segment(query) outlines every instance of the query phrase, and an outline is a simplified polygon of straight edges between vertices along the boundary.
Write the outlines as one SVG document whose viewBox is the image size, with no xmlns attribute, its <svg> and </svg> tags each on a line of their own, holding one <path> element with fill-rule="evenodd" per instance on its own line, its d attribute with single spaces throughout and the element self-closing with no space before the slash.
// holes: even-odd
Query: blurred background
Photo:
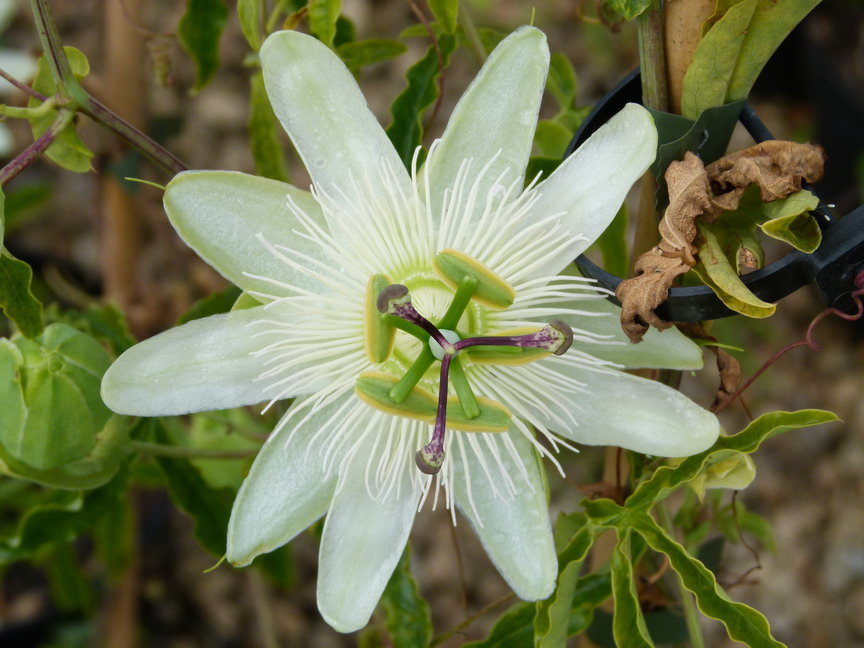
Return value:
<svg viewBox="0 0 864 648">
<path fill-rule="evenodd" d="M 314 529 L 296 539 L 269 574 L 223 566 L 204 574 L 216 561 L 193 540 L 193 523 L 171 503 L 154 470 L 144 459 L 129 495 L 129 519 L 120 527 L 94 526 L 94 531 L 48 558 L 0 565 L 0 646 L 11 648 L 37 646 L 190 647 L 300 646 L 314 648 L 379 644 L 370 636 L 338 635 L 319 617 L 315 602 L 317 543 Z M 777 409 L 824 408 L 838 413 L 843 423 L 794 432 L 769 442 L 756 454 L 757 480 L 737 497 L 770 522 L 777 543 L 726 544 L 717 571 L 732 596 L 764 612 L 778 638 L 791 646 L 854 648 L 864 642 L 864 325 L 828 318 L 815 331 L 823 350 L 796 349 L 781 359 L 747 391 L 746 404 L 754 415 Z M 132 332 L 140 339 L 170 327 L 199 299 L 228 287 L 225 281 L 183 245 L 163 215 L 160 190 L 121 180 L 130 175 L 164 184 L 169 178 L 83 117 L 79 132 L 96 155 L 93 173 L 75 174 L 40 160 L 7 186 L 7 248 L 36 269 L 40 299 L 67 308 L 83 308 L 104 297 L 124 306 Z M 63 42 L 85 52 L 93 69 L 84 86 L 95 96 L 166 145 L 190 167 L 256 171 L 249 149 L 249 50 L 232 9 L 220 46 L 221 65 L 209 86 L 194 94 L 194 67 L 174 36 L 186 3 L 169 0 L 59 0 L 51 3 Z M 826 176 L 815 191 L 842 216 L 864 199 L 864 8 L 859 1 L 826 0 L 803 22 L 774 57 L 757 84 L 750 102 L 776 137 L 822 143 L 828 154 Z M 514 599 L 500 600 L 510 593 L 464 521 L 453 529 L 446 511 L 419 514 L 412 533 L 414 576 L 431 607 L 436 636 L 456 630 L 441 646 L 453 646 L 484 637 L 495 619 Z M 476 25 L 506 32 L 531 21 L 548 35 L 551 51 L 564 53 L 576 67 L 579 105 L 591 106 L 638 63 L 635 26 L 598 16 L 595 2 L 474 0 L 468 4 Z M 716 322 L 710 331 L 722 342 L 746 349 L 737 355 L 748 377 L 780 347 L 802 338 L 810 320 L 824 308 L 815 292 L 805 288 L 781 302 L 774 317 L 760 321 L 736 317 Z M 425 37 L 409 37 L 407 54 L 363 69 L 358 79 L 373 111 L 386 126 L 390 104 L 404 86 L 404 72 L 429 46 Z M 418 20 L 410 4 L 397 0 L 356 0 L 342 4 L 359 37 L 395 38 Z M 586 447 L 579 455 L 563 455 L 566 481 L 550 472 L 553 511 L 574 511 L 586 485 L 601 481 L 605 450 Z M 469 48 L 459 48 L 446 74 L 442 106 L 425 142 L 442 131 L 452 107 L 480 66 Z M 37 57 L 40 49 L 27 2 L 20 2 L 0 38 L 1 46 Z M 718 378 L 707 353 L 705 371 L 683 377 L 683 390 L 705 407 L 711 402 Z M 10 120 L 9 158 L 33 141 L 27 124 Z M 740 430 L 750 419 L 743 407 L 733 404 L 720 417 L 728 433 Z M 242 475 L 242 462 L 198 462 L 201 470 L 228 474 L 226 484 Z M 709 647 L 731 645 L 719 625 L 705 621 Z M 22 482 L 0 477 L 0 503 L 23 491 Z M 288 156 L 293 183 L 305 188 L 309 179 L 296 157 Z M 265 435 L 269 426 L 252 412 L 240 422 Z M 195 434 L 225 434 L 216 420 Z M 5 523 L 15 520 L 15 508 L 0 504 Z M 467 624 L 463 623 L 497 600 L 500 605 Z M 732 148 L 750 145 L 745 134 L 738 133 Z M 4 101 L 20 106 L 25 99 L 19 92 Z M 787 251 L 779 246 L 768 251 L 777 259 Z M 720 504 L 728 506 L 733 495 L 726 491 Z"/>
</svg>

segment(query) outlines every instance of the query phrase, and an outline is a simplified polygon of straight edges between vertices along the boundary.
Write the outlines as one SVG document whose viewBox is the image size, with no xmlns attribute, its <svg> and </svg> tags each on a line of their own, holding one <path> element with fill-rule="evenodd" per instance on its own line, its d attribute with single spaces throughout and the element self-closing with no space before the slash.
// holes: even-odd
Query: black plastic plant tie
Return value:
<svg viewBox="0 0 864 648">
<path fill-rule="evenodd" d="M 740 277 L 745 286 L 761 300 L 773 303 L 812 282 L 827 305 L 847 313 L 854 313 L 857 307 L 851 297 L 855 278 L 864 268 L 864 204 L 840 219 L 834 218 L 827 204 L 821 201 L 813 212 L 824 234 L 819 248 L 811 254 L 794 251 L 777 261 Z M 667 321 L 685 322 L 718 319 L 736 314 L 707 286 L 677 286 L 670 289 L 668 299 L 655 309 L 658 316 Z M 598 128 L 630 102 L 641 103 L 641 81 L 638 68 L 629 74 L 605 97 L 599 101 L 580 127 L 565 152 L 565 159 Z M 623 279 L 604 270 L 581 254 L 575 261 L 584 275 L 595 279 L 602 286 L 614 292 Z M 757 143 L 774 138 L 749 104 L 745 103 L 738 119 Z M 617 299 L 610 297 L 610 301 L 620 305 Z"/>
</svg>

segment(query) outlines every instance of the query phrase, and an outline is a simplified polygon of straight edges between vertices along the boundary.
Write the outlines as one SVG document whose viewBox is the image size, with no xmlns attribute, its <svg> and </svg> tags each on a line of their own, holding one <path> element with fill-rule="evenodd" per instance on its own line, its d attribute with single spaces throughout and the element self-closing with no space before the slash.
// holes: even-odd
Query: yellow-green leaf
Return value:
<svg viewBox="0 0 864 648">
<path fill-rule="evenodd" d="M 209 82 L 219 67 L 219 40 L 227 22 L 229 12 L 224 0 L 186 0 L 186 10 L 179 23 L 177 33 L 180 43 L 193 60 L 196 70 L 196 77 L 194 91 L 198 91 Z"/>
<path fill-rule="evenodd" d="M 324 43 L 329 46 L 332 46 L 336 32 L 336 25 L 341 9 L 341 4 L 340 0 L 309 0 L 307 5 L 309 25 L 310 31 Z"/>
</svg>

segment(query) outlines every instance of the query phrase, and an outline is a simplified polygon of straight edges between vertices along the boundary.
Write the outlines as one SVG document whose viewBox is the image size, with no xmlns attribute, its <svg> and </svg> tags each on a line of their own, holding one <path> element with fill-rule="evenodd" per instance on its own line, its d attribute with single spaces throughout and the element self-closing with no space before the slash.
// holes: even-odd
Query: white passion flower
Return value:
<svg viewBox="0 0 864 648">
<path fill-rule="evenodd" d="M 639 346 L 628 346 L 617 324 L 617 310 L 589 280 L 562 272 L 608 225 L 632 184 L 655 158 L 656 132 L 650 115 L 638 105 L 627 106 L 544 181 L 522 188 L 549 61 L 545 36 L 526 26 L 505 39 L 489 57 L 422 166 L 406 171 L 351 75 L 333 52 L 310 36 L 288 31 L 269 36 L 260 53 L 268 96 L 312 177 L 312 191 L 236 172 L 200 171 L 181 173 L 166 188 L 164 203 L 174 228 L 196 252 L 259 305 L 191 322 L 144 341 L 121 356 L 103 378 L 103 399 L 116 412 L 143 416 L 172 415 L 295 398 L 292 405 L 258 455 L 235 501 L 228 531 L 227 559 L 238 567 L 284 544 L 326 513 L 319 559 L 318 606 L 324 618 L 338 631 L 356 631 L 367 622 L 405 546 L 415 513 L 427 502 L 459 509 L 472 525 L 497 568 L 521 598 L 545 599 L 555 586 L 557 566 L 539 457 L 570 443 L 620 446 L 656 456 L 686 456 L 708 448 L 719 434 L 718 419 L 669 387 L 619 371 L 636 367 L 700 368 L 701 351 L 675 330 L 650 333 Z"/>
</svg>

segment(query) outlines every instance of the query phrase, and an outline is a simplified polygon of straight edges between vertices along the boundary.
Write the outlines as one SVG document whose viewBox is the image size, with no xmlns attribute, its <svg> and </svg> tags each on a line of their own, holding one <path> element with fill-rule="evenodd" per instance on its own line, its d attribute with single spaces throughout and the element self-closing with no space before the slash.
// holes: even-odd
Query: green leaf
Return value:
<svg viewBox="0 0 864 648">
<path fill-rule="evenodd" d="M 251 48 L 255 51 L 259 50 L 262 43 L 261 27 L 262 29 L 260 10 L 261 4 L 260 0 L 238 0 L 237 7 L 237 12 L 241 30 Z"/>
<path fill-rule="evenodd" d="M 94 154 L 81 140 L 77 133 L 75 120 L 59 133 L 45 153 L 48 158 L 67 170 L 84 173 L 92 170 L 91 160 Z M 48 63 L 44 55 L 38 61 L 36 74 L 33 81 L 33 89 L 49 98 L 57 93 L 57 88 Z M 64 50 L 76 79 L 80 79 L 89 74 L 90 66 L 84 54 L 75 48 L 66 46 Z M 59 116 L 57 110 L 51 110 L 43 115 L 29 120 L 34 140 L 44 134 Z M 31 97 L 28 101 L 28 107 L 33 108 L 41 104 L 41 100 Z"/>
<path fill-rule="evenodd" d="M 551 56 L 549 71 L 545 88 L 555 97 L 561 111 L 572 109 L 575 105 L 578 89 L 577 75 L 574 68 L 568 57 L 559 51 Z"/>
<path fill-rule="evenodd" d="M 547 179 L 560 165 L 562 161 L 561 157 L 538 156 L 532 156 L 529 160 L 528 164 L 526 168 L 525 181 L 526 185 L 535 179 L 540 174 L 541 179 Z"/>
<path fill-rule="evenodd" d="M 437 82 L 441 72 L 449 65 L 450 56 L 456 45 L 456 37 L 444 34 L 438 40 L 443 67 L 439 67 L 438 56 L 434 45 L 430 46 L 424 56 L 406 72 L 407 86 L 394 101 L 391 107 L 392 122 L 385 131 L 408 169 L 415 150 L 422 142 L 423 130 L 422 119 L 424 111 L 437 99 L 439 92 Z"/>
<path fill-rule="evenodd" d="M 685 459 L 676 466 L 662 466 L 655 471 L 651 478 L 639 485 L 626 502 L 627 509 L 648 507 L 679 486 L 692 480 L 711 462 L 713 454 L 722 450 L 733 450 L 749 454 L 755 452 L 764 440 L 771 438 L 787 431 L 837 421 L 838 417 L 831 412 L 820 410 L 801 410 L 794 412 L 775 411 L 760 416 L 739 433 L 731 436 L 721 436 L 712 447 L 703 452 Z"/>
<path fill-rule="evenodd" d="M 32 281 L 32 270 L 28 264 L 11 256 L 4 248 L 0 254 L 0 307 L 7 318 L 12 321 L 24 337 L 32 338 L 41 334 L 44 329 L 42 313 L 42 304 L 33 295 L 30 288 Z"/>
<path fill-rule="evenodd" d="M 438 23 L 445 32 L 449 34 L 454 33 L 456 29 L 459 9 L 459 0 L 429 0 L 428 5 Z"/>
<path fill-rule="evenodd" d="M 625 201 L 608 227 L 595 242 L 596 247 L 600 250 L 603 260 L 603 268 L 609 272 L 620 277 L 626 277 L 629 270 L 629 247 L 627 241 L 629 218 L 627 202 Z"/>
<path fill-rule="evenodd" d="M 563 157 L 565 151 L 572 137 L 573 133 L 569 129 L 557 122 L 552 120 L 542 120 L 538 122 L 533 141 L 535 147 L 539 154 L 546 157 L 559 158 Z"/>
<path fill-rule="evenodd" d="M 626 20 L 631 20 L 645 11 L 651 4 L 652 0 L 608 0 L 607 6 L 616 13 L 620 15 Z"/>
<path fill-rule="evenodd" d="M 77 559 L 71 546 L 63 545 L 53 550 L 46 560 L 46 574 L 51 591 L 52 600 L 63 613 L 82 612 L 86 613 L 92 610 L 94 603 L 94 596 L 93 589 Z"/>
<path fill-rule="evenodd" d="M 568 634 L 568 621 L 570 617 L 583 561 L 593 543 L 596 536 L 595 529 L 584 514 L 579 513 L 571 516 L 560 516 L 556 526 L 556 545 L 563 545 L 559 554 L 559 574 L 555 591 L 548 599 L 537 602 L 533 624 L 534 630 L 534 646 L 538 648 L 564 648 Z M 562 536 L 570 536 L 564 544 Z"/>
<path fill-rule="evenodd" d="M 611 566 L 612 589 L 615 602 L 613 621 L 613 634 L 617 648 L 653 648 L 654 644 L 648 632 L 639 602 L 630 554 L 630 531 L 618 530 L 618 542 L 612 555 Z"/>
<path fill-rule="evenodd" d="M 816 250 L 821 242 L 821 230 L 816 219 L 810 212 L 818 206 L 818 198 L 805 189 L 790 195 L 785 199 L 763 204 L 762 212 L 765 219 L 760 225 L 761 229 L 770 236 L 783 241 L 808 254 Z"/>
<path fill-rule="evenodd" d="M 407 51 L 407 46 L 401 41 L 389 39 L 372 38 L 360 41 L 349 42 L 337 47 L 336 52 L 350 70 L 356 71 L 368 65 L 394 58 Z"/>
<path fill-rule="evenodd" d="M 776 49 L 797 24 L 818 4 L 821 0 L 760 0 L 747 30 L 746 37 L 738 55 L 736 65 L 730 80 L 726 100 L 728 102 L 746 98 L 759 74 Z M 725 52 L 717 55 L 725 56 Z"/>
<path fill-rule="evenodd" d="M 521 602 L 510 607 L 496 622 L 487 638 L 482 640 L 470 642 L 463 645 L 463 648 L 531 648 L 533 644 L 533 632 L 532 621 L 535 615 L 535 605 L 531 603 Z"/>
<path fill-rule="evenodd" d="M 179 23 L 177 33 L 180 43 L 192 59 L 196 69 L 196 77 L 193 93 L 201 90 L 211 79 L 219 67 L 219 40 L 227 22 L 229 12 L 224 0 L 186 0 L 186 10 Z"/>
<path fill-rule="evenodd" d="M 53 186 L 49 183 L 40 182 L 25 184 L 13 190 L 9 190 L 5 197 L 5 227 L 6 233 L 10 233 L 26 223 L 44 214 L 46 206 L 52 198 L 53 192 Z"/>
<path fill-rule="evenodd" d="M 383 593 L 380 604 L 384 611 L 387 630 L 394 648 L 416 648 L 428 646 L 432 636 L 432 626 L 429 605 L 421 595 L 410 571 L 410 545 L 407 545 L 400 560 Z"/>
<path fill-rule="evenodd" d="M 199 472 L 187 460 L 157 456 L 155 460 L 164 476 L 169 495 L 176 506 L 190 516 L 194 522 L 194 537 L 202 547 L 215 556 L 220 557 L 225 554 L 227 529 L 234 493 L 225 489 L 214 489 L 209 487 Z M 172 439 L 165 426 L 167 421 L 152 418 L 149 422 L 153 441 L 163 444 L 172 444 Z"/>
<path fill-rule="evenodd" d="M 279 131 L 274 113 L 265 89 L 263 79 L 263 73 L 259 70 L 250 78 L 250 111 L 248 125 L 250 137 L 250 146 L 254 161 L 257 175 L 285 182 L 290 178 L 285 160 L 283 148 L 278 135 Z"/>
<path fill-rule="evenodd" d="M 704 110 L 727 103 L 726 98 L 731 78 L 741 49 L 748 34 L 749 25 L 760 0 L 746 0 L 731 7 L 700 41 L 690 65 L 684 77 L 682 95 L 682 116 L 695 120 Z"/>
<path fill-rule="evenodd" d="M 56 491 L 48 502 L 29 510 L 20 521 L 14 534 L 0 538 L 0 563 L 7 563 L 27 558 L 46 546 L 63 544 L 71 541 L 91 528 L 123 496 L 128 486 L 128 470 L 122 470 L 109 482 L 100 488 L 90 491 Z"/>
<path fill-rule="evenodd" d="M 2 187 L 0 187 L 0 250 L 4 249 L 3 248 L 3 244 L 5 235 L 5 207 L 6 199 Z"/>
<path fill-rule="evenodd" d="M 336 24 L 341 11 L 340 0 L 309 0 L 307 5 L 309 26 L 311 33 L 328 46 L 332 46 L 336 32 Z"/>
<path fill-rule="evenodd" d="M 728 259 L 717 233 L 711 223 L 704 222 L 700 219 L 697 223 L 702 240 L 698 252 L 699 260 L 694 270 L 702 281 L 714 291 L 725 305 L 736 312 L 755 318 L 763 318 L 771 316 L 776 311 L 776 305 L 762 301 L 748 289 L 742 281 L 734 265 Z"/>
<path fill-rule="evenodd" d="M 90 335 L 109 347 L 114 357 L 117 357 L 136 343 L 128 328 L 123 312 L 115 304 L 105 303 L 90 305 L 82 311 L 71 310 L 57 311 L 50 307 L 47 316 L 49 320 L 60 321 L 70 325 L 80 331 Z"/>
<path fill-rule="evenodd" d="M 177 321 L 178 326 L 194 320 L 231 311 L 233 306 L 242 293 L 241 289 L 233 285 L 201 299 L 194 303 Z"/>
<path fill-rule="evenodd" d="M 666 533 L 650 515 L 644 513 L 634 514 L 632 520 L 633 528 L 641 535 L 652 549 L 666 555 L 672 568 L 676 571 L 684 588 L 695 595 L 698 607 L 705 615 L 722 622 L 731 638 L 752 647 L 767 648 L 786 648 L 783 644 L 772 637 L 768 622 L 762 614 L 746 605 L 732 601 L 717 583 L 713 574 L 704 564 L 690 554 Z"/>
<path fill-rule="evenodd" d="M 252 413 L 248 408 L 238 408 L 231 410 L 204 412 L 192 415 L 188 434 L 183 437 L 184 441 L 188 439 L 188 446 L 192 448 L 225 451 L 235 451 L 248 450 L 253 452 L 260 448 L 264 439 L 272 428 L 256 413 Z M 213 488 L 226 488 L 236 492 L 248 472 L 249 462 L 241 461 L 228 461 L 221 459 L 192 459 L 192 464 L 197 468 L 207 484 Z"/>
</svg>

